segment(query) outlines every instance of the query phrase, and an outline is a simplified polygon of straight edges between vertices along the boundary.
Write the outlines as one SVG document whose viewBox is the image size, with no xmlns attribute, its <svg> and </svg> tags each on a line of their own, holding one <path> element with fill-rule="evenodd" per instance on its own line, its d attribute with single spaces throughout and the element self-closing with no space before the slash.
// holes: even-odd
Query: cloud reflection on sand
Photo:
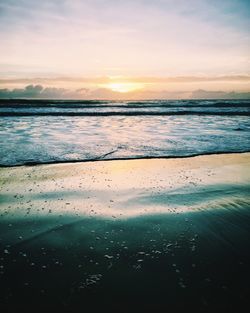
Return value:
<svg viewBox="0 0 250 313">
<path fill-rule="evenodd" d="M 214 156 L 207 156 L 186 159 L 118 161 L 81 163 L 77 164 L 62 164 L 56 165 L 2 169 L 2 205 L 1 213 L 4 218 L 25 218 L 34 216 L 38 217 L 67 215 L 72 216 L 97 216 L 120 219 L 149 214 L 189 212 L 207 208 L 220 208 L 232 204 L 242 203 L 249 204 L 248 189 L 249 173 L 246 167 L 249 154 Z M 236 159 L 238 164 L 234 165 Z"/>
</svg>

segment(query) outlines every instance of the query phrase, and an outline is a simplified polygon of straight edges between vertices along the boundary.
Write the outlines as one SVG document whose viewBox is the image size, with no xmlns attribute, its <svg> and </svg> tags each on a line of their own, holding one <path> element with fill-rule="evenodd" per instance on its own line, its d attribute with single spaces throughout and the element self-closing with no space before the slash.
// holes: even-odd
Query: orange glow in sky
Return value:
<svg viewBox="0 0 250 313">
<path fill-rule="evenodd" d="M 112 83 L 109 83 L 104 86 L 104 87 L 108 89 L 116 92 L 125 93 L 134 91 L 145 88 L 144 87 L 144 85 L 139 83 L 123 83 L 116 82 Z"/>
</svg>

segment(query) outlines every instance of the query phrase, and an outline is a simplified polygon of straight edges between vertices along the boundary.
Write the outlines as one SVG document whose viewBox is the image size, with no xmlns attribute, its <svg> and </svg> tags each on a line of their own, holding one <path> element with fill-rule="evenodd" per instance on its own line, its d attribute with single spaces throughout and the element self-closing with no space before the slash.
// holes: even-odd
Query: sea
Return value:
<svg viewBox="0 0 250 313">
<path fill-rule="evenodd" d="M 17 165 L 98 160 L 175 157 L 183 157 L 206 154 L 240 152 L 250 152 L 250 138 L 249 134 L 250 126 L 250 100 L 161 100 L 139 101 L 92 101 L 70 100 L 43 100 L 11 99 L 9 100 L 0 100 L 0 166 L 13 166 Z"/>
</svg>

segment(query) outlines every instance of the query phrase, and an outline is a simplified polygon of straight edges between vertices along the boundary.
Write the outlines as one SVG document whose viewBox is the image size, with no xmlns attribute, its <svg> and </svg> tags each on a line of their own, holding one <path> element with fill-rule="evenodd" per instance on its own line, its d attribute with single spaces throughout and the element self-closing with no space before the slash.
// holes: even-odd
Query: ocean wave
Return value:
<svg viewBox="0 0 250 313">
<path fill-rule="evenodd" d="M 19 108 L 0 107 L 0 165 L 5 166 L 66 162 L 74 162 L 93 161 L 107 159 L 124 159 L 170 157 L 184 157 L 207 154 L 231 152 L 243 152 L 250 151 L 249 123 L 250 107 L 245 106 L 233 107 L 231 103 L 249 103 L 245 101 L 226 101 L 231 107 L 222 107 L 225 101 L 156 101 L 146 102 L 149 107 L 139 108 L 125 107 L 129 105 L 136 106 L 136 102 L 94 102 L 95 108 L 83 102 L 86 108 L 58 108 L 56 104 L 67 105 L 66 101 L 52 101 L 53 107 L 42 107 L 41 103 L 48 105 L 49 101 L 34 101 L 41 106 L 31 107 L 24 107 L 27 103 Z M 113 108 L 112 105 L 126 106 L 119 108 Z M 138 104 L 145 107 L 145 101 Z M 165 103 L 170 104 L 170 107 L 164 107 Z M 200 104 L 200 108 L 191 106 Z M 216 103 L 222 106 L 216 108 Z M 103 105 L 110 106 L 103 109 Z M 163 106 L 157 108 L 158 104 Z M 190 107 L 184 105 L 189 103 Z"/>
<path fill-rule="evenodd" d="M 14 112 L 10 111 L 11 112 L 0 112 L 0 116 L 4 117 L 9 116 L 97 116 L 95 117 L 102 116 L 160 116 L 183 115 L 207 115 L 212 116 L 210 115 L 227 116 L 250 116 L 250 111 L 241 111 L 236 111 L 183 111 L 159 112 L 137 111 L 126 111 L 96 112 L 66 112 L 62 111 L 58 112 L 43 112 L 39 111 L 27 112 L 22 112 L 18 111 Z"/>
<path fill-rule="evenodd" d="M 227 107 L 234 107 L 235 109 L 245 107 L 250 108 L 250 100 L 183 100 L 166 100 L 134 101 L 118 101 L 84 100 L 33 100 L 22 99 L 18 100 L 14 99 L 8 99 L 6 100 L 0 99 L 0 108 L 53 108 L 59 108 L 63 109 L 72 108 L 134 108 L 165 108 L 163 107 L 169 108 L 194 107 L 205 108 L 214 107 L 218 108 Z"/>
</svg>

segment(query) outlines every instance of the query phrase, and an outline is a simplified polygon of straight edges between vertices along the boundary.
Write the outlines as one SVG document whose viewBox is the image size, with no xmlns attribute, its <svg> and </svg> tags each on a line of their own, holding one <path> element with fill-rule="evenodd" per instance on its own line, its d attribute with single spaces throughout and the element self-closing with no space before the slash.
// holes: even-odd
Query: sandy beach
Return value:
<svg viewBox="0 0 250 313">
<path fill-rule="evenodd" d="M 250 200 L 249 196 L 250 174 L 250 153 L 202 156 L 187 158 L 106 161 L 1 168 L 0 246 L 1 250 L 0 268 L 1 306 L 4 312 L 44 312 L 49 309 L 64 312 L 185 312 L 191 309 L 195 312 L 236 312 L 249 303 L 249 272 Z"/>
</svg>

